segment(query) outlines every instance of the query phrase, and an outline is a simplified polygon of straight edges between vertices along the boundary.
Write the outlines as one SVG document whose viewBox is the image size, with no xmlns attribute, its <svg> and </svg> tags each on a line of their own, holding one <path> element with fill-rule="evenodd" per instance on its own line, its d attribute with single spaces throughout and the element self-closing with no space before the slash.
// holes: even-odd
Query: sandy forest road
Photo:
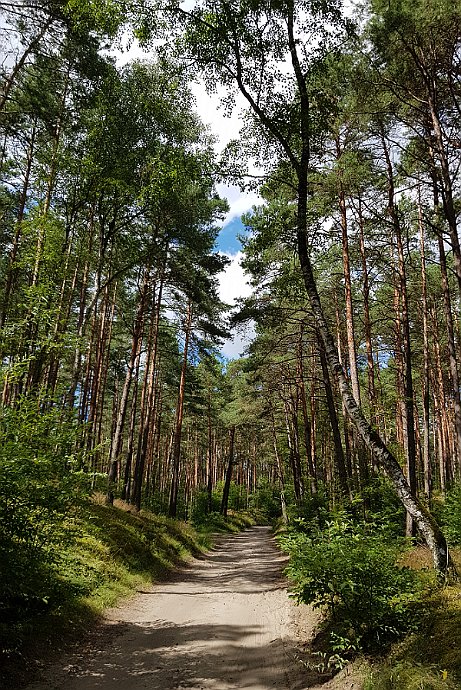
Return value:
<svg viewBox="0 0 461 690">
<path fill-rule="evenodd" d="M 276 547 L 267 528 L 255 527 L 238 535 L 221 539 L 206 559 L 192 563 L 175 574 L 172 579 L 138 595 L 122 607 L 109 612 L 105 626 L 106 630 L 86 649 L 67 657 L 50 670 L 46 679 L 28 686 L 28 690 L 169 690 L 234 690 L 238 689 L 265 690 L 300 690 L 304 688 L 331 687 L 317 685 L 319 679 L 307 672 L 296 659 L 299 625 L 295 623 L 295 605 L 288 599 L 282 571 L 285 560 Z M 318 617 L 306 606 L 302 618 L 302 638 L 310 636 Z M 347 682 L 341 688 L 357 687 Z"/>
</svg>

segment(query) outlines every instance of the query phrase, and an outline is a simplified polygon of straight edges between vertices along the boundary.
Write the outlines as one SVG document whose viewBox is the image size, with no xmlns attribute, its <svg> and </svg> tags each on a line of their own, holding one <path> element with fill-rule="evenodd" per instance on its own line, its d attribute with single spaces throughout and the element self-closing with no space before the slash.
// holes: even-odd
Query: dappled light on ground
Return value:
<svg viewBox="0 0 461 690">
<path fill-rule="evenodd" d="M 318 685 L 319 675 L 303 667 L 299 660 L 299 645 L 301 641 L 293 624 L 294 605 L 287 596 L 286 583 L 282 571 L 287 559 L 278 551 L 267 528 L 257 527 L 235 536 L 221 538 L 205 560 L 197 560 L 174 574 L 170 581 L 161 584 L 146 592 L 141 592 L 126 606 L 109 612 L 107 621 L 86 649 L 81 649 L 55 666 L 47 679 L 30 686 L 29 690 L 113 690 L 117 689 L 134 690 L 145 688 L 152 690 L 227 690 L 245 688 L 253 690 L 298 690 Z M 303 636 L 311 635 L 318 619 L 311 609 L 305 607 L 303 618 Z"/>
</svg>

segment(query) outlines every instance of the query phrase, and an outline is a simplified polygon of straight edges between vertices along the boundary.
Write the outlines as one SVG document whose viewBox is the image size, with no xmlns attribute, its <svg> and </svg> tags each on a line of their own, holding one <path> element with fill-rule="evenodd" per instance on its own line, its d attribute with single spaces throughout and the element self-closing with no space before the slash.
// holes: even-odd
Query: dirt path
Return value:
<svg viewBox="0 0 461 690">
<path fill-rule="evenodd" d="M 177 573 L 172 580 L 140 593 L 124 606 L 109 612 L 102 634 L 85 650 L 68 657 L 50 671 L 47 680 L 29 686 L 28 690 L 139 690 L 232 690 L 240 689 L 263 690 L 298 690 L 317 687 L 318 679 L 309 676 L 296 658 L 300 633 L 305 640 L 311 635 L 318 619 L 310 608 L 305 607 L 302 616 L 288 598 L 282 572 L 285 560 L 274 544 L 268 528 L 256 527 L 238 535 L 222 539 L 204 561 L 195 561 Z M 349 683 L 337 687 L 358 687 Z"/>
</svg>

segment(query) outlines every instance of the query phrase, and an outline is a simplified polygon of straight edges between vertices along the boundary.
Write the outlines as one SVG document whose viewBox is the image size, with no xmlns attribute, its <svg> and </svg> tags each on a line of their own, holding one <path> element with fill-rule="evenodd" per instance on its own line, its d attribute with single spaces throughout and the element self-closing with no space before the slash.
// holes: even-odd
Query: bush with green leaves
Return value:
<svg viewBox="0 0 461 690">
<path fill-rule="evenodd" d="M 444 504 L 441 511 L 441 518 L 444 525 L 444 531 L 448 540 L 452 544 L 458 545 L 461 544 L 461 484 L 455 484 L 447 494 Z"/>
<path fill-rule="evenodd" d="M 211 495 L 211 507 L 210 504 L 210 498 L 208 492 L 205 490 L 199 490 L 194 494 L 189 518 L 194 525 L 200 525 L 206 522 L 210 514 L 219 513 L 222 497 L 220 493 L 221 492 L 213 491 Z"/>
<path fill-rule="evenodd" d="M 329 497 L 323 486 L 319 486 L 318 491 L 314 494 L 307 494 L 301 502 L 296 502 L 293 495 L 287 509 L 289 521 L 295 525 L 298 531 L 307 532 L 318 529 L 322 529 L 331 517 L 329 505 Z"/>
<path fill-rule="evenodd" d="M 273 486 L 267 481 L 261 481 L 256 490 L 249 498 L 249 508 L 257 510 L 264 514 L 269 521 L 272 521 L 278 518 L 281 514 L 280 490 Z"/>
<path fill-rule="evenodd" d="M 62 544 L 72 538 L 73 508 L 89 495 L 89 475 L 83 471 L 81 455 L 75 452 L 78 429 L 71 413 L 67 414 L 51 405 L 46 407 L 35 399 L 23 399 L 15 407 L 3 409 L 0 421 L 0 563 L 0 615 L 3 622 L 18 617 L 18 611 L 35 611 L 47 606 L 60 579 L 56 576 Z"/>
<path fill-rule="evenodd" d="M 361 493 L 357 497 L 357 503 L 362 504 L 360 506 L 362 514 L 366 514 L 368 521 L 377 525 L 381 531 L 385 531 L 389 538 L 398 538 L 405 533 L 406 513 L 404 508 L 393 487 L 387 478 L 379 476 L 373 476 L 363 488 Z M 360 513 L 356 508 L 355 514 L 360 517 Z"/>
<path fill-rule="evenodd" d="M 355 524 L 343 513 L 327 523 L 323 530 L 310 526 L 309 531 L 291 530 L 280 538 L 281 547 L 291 555 L 287 573 L 294 584 L 294 592 L 299 601 L 323 607 L 334 625 L 335 634 L 342 636 L 346 653 L 359 647 L 365 650 L 383 646 L 415 626 L 415 609 L 414 604 L 418 597 L 418 581 L 415 573 L 396 564 L 399 555 L 403 548 L 403 541 L 392 540 L 374 523 Z"/>
</svg>

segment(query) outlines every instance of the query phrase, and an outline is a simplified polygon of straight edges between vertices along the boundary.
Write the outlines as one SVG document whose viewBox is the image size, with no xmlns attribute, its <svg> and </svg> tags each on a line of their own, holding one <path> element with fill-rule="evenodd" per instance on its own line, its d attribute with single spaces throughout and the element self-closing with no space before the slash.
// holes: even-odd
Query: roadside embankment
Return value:
<svg viewBox="0 0 461 690">
<path fill-rule="evenodd" d="M 219 516 L 209 516 L 203 528 L 143 511 L 136 513 L 127 504 L 117 501 L 113 508 L 104 505 L 97 500 L 69 517 L 68 528 L 60 542 L 53 545 L 54 551 L 50 556 L 36 585 L 36 596 L 33 595 L 33 584 L 25 595 L 10 601 L 4 611 L 0 623 L 1 660 L 0 669 L 0 686 L 11 688 L 21 684 L 26 677 L 30 678 L 41 666 L 42 660 L 58 654 L 88 631 L 108 607 L 113 606 L 124 597 L 164 579 L 173 569 L 193 556 L 201 556 L 213 543 L 213 532 L 238 531 L 253 524 L 253 518 L 244 514 L 233 514 L 225 521 Z"/>
</svg>

